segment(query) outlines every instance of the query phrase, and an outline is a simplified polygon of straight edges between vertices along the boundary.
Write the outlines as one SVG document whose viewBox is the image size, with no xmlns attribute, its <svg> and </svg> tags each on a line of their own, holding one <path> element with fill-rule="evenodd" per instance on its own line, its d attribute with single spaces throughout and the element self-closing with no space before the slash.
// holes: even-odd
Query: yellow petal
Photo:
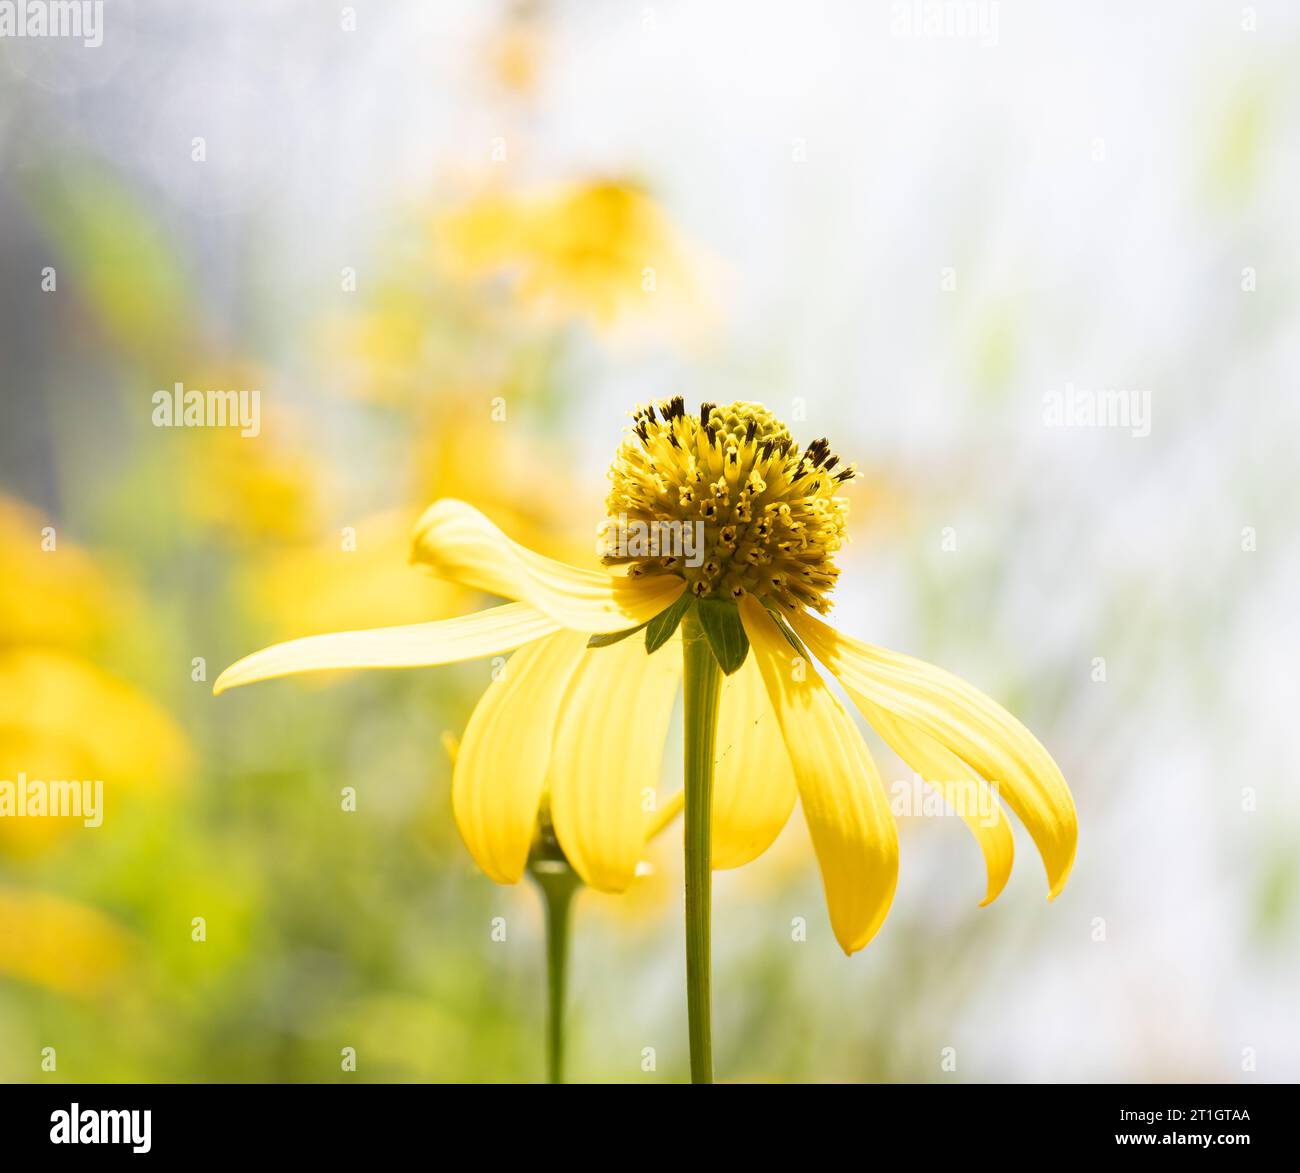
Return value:
<svg viewBox="0 0 1300 1173">
<path fill-rule="evenodd" d="M 634 579 L 574 567 L 538 554 L 512 541 L 480 512 L 462 501 L 446 499 L 433 503 L 415 527 L 412 560 L 428 566 L 438 575 L 503 597 L 527 602 L 553 618 L 561 627 L 591 633 L 609 633 L 644 623 L 675 601 L 685 588 L 684 580 L 668 575 Z"/>
<path fill-rule="evenodd" d="M 1074 858 L 1077 840 L 1077 817 L 1071 793 L 1050 754 L 1018 720 L 981 692 L 954 675 L 922 661 L 854 640 L 806 614 L 792 620 L 792 626 L 814 655 L 839 679 L 851 696 L 882 708 L 939 742 L 993 785 L 1026 827 L 1042 856 L 1048 879 L 1050 897 L 1055 898 L 1067 880 Z"/>
<path fill-rule="evenodd" d="M 631 638 L 609 647 L 588 650 L 574 676 L 557 726 L 550 776 L 550 812 L 555 834 L 570 863 L 591 887 L 612 893 L 624 890 L 633 878 L 652 822 L 646 815 L 646 800 L 658 784 L 666 733 L 681 672 L 681 657 L 668 646 L 649 656 L 641 639 Z"/>
<path fill-rule="evenodd" d="M 222 673 L 213 686 L 214 696 L 234 687 L 293 674 L 326 670 L 423 667 L 451 663 L 499 654 L 556 631 L 560 625 L 527 604 L 513 603 L 488 609 L 462 617 L 419 624 L 320 635 L 298 639 L 271 646 L 236 662 Z"/>
<path fill-rule="evenodd" d="M 987 880 L 986 892 L 980 906 L 990 904 L 1005 887 L 1011 873 L 1014 857 L 1014 840 L 1009 823 L 994 793 L 979 774 L 934 739 L 860 696 L 854 697 L 864 716 L 896 754 L 914 771 L 938 790 L 964 821 L 979 845 L 985 861 Z"/>
<path fill-rule="evenodd" d="M 463 840 L 481 870 L 498 883 L 517 883 L 523 872 L 535 831 L 558 711 L 570 678 L 585 651 L 585 639 L 578 633 L 558 632 L 518 650 L 487 689 L 472 714 L 455 757 L 452 786 L 453 815 Z"/>
<path fill-rule="evenodd" d="M 866 945 L 885 921 L 897 884 L 898 850 L 897 830 L 883 787 L 860 733 L 837 699 L 827 689 L 811 664 L 800 657 L 758 601 L 747 595 L 739 601 L 742 619 L 788 750 L 801 802 L 821 869 L 832 926 L 842 948 L 850 954 Z"/>
<path fill-rule="evenodd" d="M 798 793 L 788 753 L 759 668 L 751 656 L 737 672 L 724 678 L 719 710 L 713 802 L 712 865 L 715 870 L 743 866 L 767 850 L 788 821 Z"/>
</svg>

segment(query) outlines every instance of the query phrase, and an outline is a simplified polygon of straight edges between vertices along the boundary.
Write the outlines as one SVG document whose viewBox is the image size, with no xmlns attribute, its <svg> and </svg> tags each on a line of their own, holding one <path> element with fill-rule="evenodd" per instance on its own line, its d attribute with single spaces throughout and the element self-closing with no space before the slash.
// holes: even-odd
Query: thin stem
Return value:
<svg viewBox="0 0 1300 1173">
<path fill-rule="evenodd" d="M 683 619 L 684 676 L 685 907 L 688 1023 L 692 1083 L 713 1083 L 711 1035 L 711 855 L 712 802 L 717 717 L 722 673 L 692 606 Z"/>
<path fill-rule="evenodd" d="M 582 882 L 565 861 L 544 860 L 533 863 L 530 871 L 543 897 L 545 910 L 548 990 L 547 1021 L 547 1062 L 548 1082 L 558 1084 L 563 1082 L 564 1058 L 564 1019 L 571 903 Z"/>
</svg>

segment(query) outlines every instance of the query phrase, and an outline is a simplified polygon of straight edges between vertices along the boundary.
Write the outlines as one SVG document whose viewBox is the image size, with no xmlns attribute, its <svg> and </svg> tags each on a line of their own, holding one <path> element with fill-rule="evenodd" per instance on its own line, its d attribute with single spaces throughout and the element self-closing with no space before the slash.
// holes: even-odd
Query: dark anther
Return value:
<svg viewBox="0 0 1300 1173">
<path fill-rule="evenodd" d="M 819 438 L 809 445 L 805 453 L 805 459 L 809 460 L 814 467 L 819 466 L 830 453 L 829 441 L 825 438 Z"/>
</svg>

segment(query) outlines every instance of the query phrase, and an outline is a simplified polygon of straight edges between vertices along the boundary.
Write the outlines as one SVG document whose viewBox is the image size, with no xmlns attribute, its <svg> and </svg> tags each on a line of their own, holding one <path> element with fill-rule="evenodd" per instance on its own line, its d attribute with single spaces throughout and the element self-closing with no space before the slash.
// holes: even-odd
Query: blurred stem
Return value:
<svg viewBox="0 0 1300 1173">
<path fill-rule="evenodd" d="M 564 860 L 545 860 L 534 863 L 530 871 L 543 897 L 545 909 L 548 992 L 547 1017 L 547 1062 L 548 1082 L 558 1084 L 563 1082 L 564 1058 L 564 1018 L 572 899 L 581 886 L 581 880 Z"/>
<path fill-rule="evenodd" d="M 712 1083 L 711 1010 L 711 821 L 717 719 L 722 673 L 692 605 L 683 619 L 684 679 L 685 904 L 688 1026 L 692 1083 Z"/>
</svg>

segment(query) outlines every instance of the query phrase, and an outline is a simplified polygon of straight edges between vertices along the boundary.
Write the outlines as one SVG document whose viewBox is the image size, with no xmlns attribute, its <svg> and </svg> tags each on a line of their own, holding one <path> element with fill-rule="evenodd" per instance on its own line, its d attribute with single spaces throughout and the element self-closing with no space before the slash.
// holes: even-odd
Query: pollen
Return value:
<svg viewBox="0 0 1300 1173">
<path fill-rule="evenodd" d="M 682 396 L 639 408 L 611 466 L 604 564 L 627 566 L 630 577 L 670 573 L 686 580 L 695 596 L 739 599 L 748 593 L 792 611 L 807 607 L 825 614 L 838 573 L 833 558 L 844 541 L 848 502 L 836 492 L 855 474 L 852 466 L 842 467 L 824 438 L 801 450 L 783 423 L 762 404 L 738 401 L 725 406 L 704 403 L 696 413 L 687 413 Z M 623 541 L 630 528 L 654 534 L 657 544 Z"/>
</svg>

